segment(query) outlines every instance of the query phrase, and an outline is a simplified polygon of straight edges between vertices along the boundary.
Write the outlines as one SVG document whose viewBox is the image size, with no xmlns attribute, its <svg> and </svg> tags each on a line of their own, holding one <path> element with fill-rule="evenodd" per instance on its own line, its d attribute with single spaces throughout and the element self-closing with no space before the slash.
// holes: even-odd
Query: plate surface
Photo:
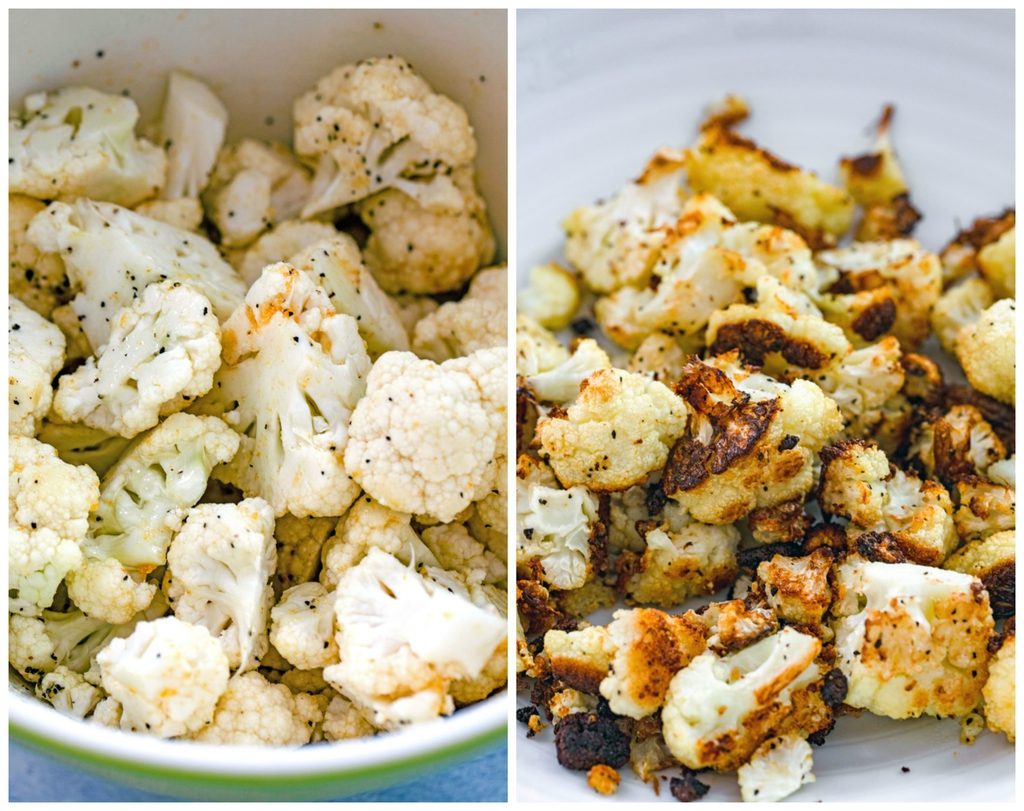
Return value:
<svg viewBox="0 0 1024 811">
<path fill-rule="evenodd" d="M 1014 12 L 728 11 L 518 13 L 517 233 L 518 269 L 561 257 L 562 233 L 558 224 L 573 208 L 607 195 L 638 174 L 648 156 L 661 145 L 684 146 L 692 142 L 704 106 L 730 92 L 745 96 L 753 114 L 740 130 L 783 157 L 835 181 L 838 157 L 866 151 L 872 140 L 872 126 L 885 102 L 896 104 L 893 138 L 916 205 L 925 214 L 915 236 L 935 250 L 977 215 L 997 212 L 1014 203 Z M 958 744 L 958 723 L 928 719 L 898 722 L 866 715 L 841 719 L 824 747 L 814 749 L 816 782 L 792 796 L 792 800 L 1012 800 L 1015 751 L 1002 736 L 984 733 L 972 747 Z M 521 726 L 517 742 L 518 797 L 522 800 L 595 800 L 583 774 L 564 771 L 556 762 L 550 729 L 533 739 L 524 739 Z M 654 794 L 626 768 L 617 800 L 649 800 Z M 710 778 L 713 788 L 706 800 L 739 800 L 733 775 Z M 660 799 L 673 802 L 666 785 Z"/>
</svg>

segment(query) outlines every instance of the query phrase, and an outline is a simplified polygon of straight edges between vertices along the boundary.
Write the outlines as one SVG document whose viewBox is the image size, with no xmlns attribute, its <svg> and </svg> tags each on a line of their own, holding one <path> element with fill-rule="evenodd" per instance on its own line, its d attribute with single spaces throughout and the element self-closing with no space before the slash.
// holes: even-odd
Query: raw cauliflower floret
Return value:
<svg viewBox="0 0 1024 811">
<path fill-rule="evenodd" d="M 238 504 L 202 504 L 192 508 L 167 552 L 167 567 L 163 587 L 177 618 L 206 627 L 222 646 L 232 669 L 241 672 L 255 668 L 267 648 L 267 623 L 274 596 L 270 580 L 277 563 L 273 511 L 265 501 L 253 497 Z"/>
<path fill-rule="evenodd" d="M 555 262 L 531 267 L 528 273 L 526 288 L 518 291 L 517 298 L 517 307 L 546 328 L 555 331 L 567 328 L 578 310 L 580 302 L 580 291 L 576 277 L 569 271 Z"/>
<path fill-rule="evenodd" d="M 467 167 L 454 171 L 451 176 L 455 196 L 451 206 L 439 208 L 420 202 L 402 191 L 392 189 L 378 193 L 361 202 L 356 210 L 371 233 L 364 250 L 365 261 L 382 287 L 389 293 L 440 293 L 459 288 L 478 269 L 493 260 L 496 245 L 487 214 L 486 204 L 476 188 L 472 168 Z"/>
<path fill-rule="evenodd" d="M 989 729 L 995 732 L 1003 732 L 1011 743 L 1015 743 L 1015 632 L 1011 630 L 1002 643 L 990 662 L 988 678 L 983 689 L 984 711 Z"/>
<path fill-rule="evenodd" d="M 697 521 L 713 524 L 731 524 L 756 509 L 784 503 L 809 492 L 814 482 L 815 454 L 842 428 L 839 407 L 812 382 L 797 379 L 790 386 L 739 366 L 735 352 L 707 362 L 691 361 L 675 388 L 692 409 L 688 434 L 675 444 L 669 456 L 662 480 L 663 492 L 691 513 Z"/>
<path fill-rule="evenodd" d="M 370 723 L 353 703 L 344 697 L 335 693 L 331 698 L 325 714 L 322 726 L 323 738 L 328 741 L 335 741 L 369 737 L 375 735 L 378 730 L 374 725 Z"/>
<path fill-rule="evenodd" d="M 150 200 L 136 206 L 133 211 L 149 219 L 155 220 L 183 231 L 199 233 L 204 214 L 200 201 L 195 198 L 184 197 L 171 200 Z"/>
<path fill-rule="evenodd" d="M 644 376 L 616 369 L 600 369 L 583 381 L 576 401 L 561 415 L 551 413 L 538 422 L 536 434 L 545 458 L 564 487 L 584 486 L 595 491 L 623 490 L 642 481 L 648 474 L 664 465 L 672 445 L 685 431 L 687 410 L 686 403 L 665 386 Z"/>
<path fill-rule="evenodd" d="M 60 254 L 40 251 L 27 237 L 27 230 L 32 219 L 47 206 L 43 202 L 23 195 L 12 194 L 8 196 L 9 240 L 9 295 L 18 298 L 33 310 L 49 319 L 54 308 L 71 300 L 73 294 Z"/>
<path fill-rule="evenodd" d="M 845 233 L 850 227 L 854 212 L 854 201 L 847 192 L 823 181 L 811 172 L 795 167 L 734 132 L 729 125 L 712 125 L 703 130 L 697 144 L 686 152 L 686 176 L 690 189 L 715 195 L 741 219 L 769 223 L 797 229 L 810 241 L 827 244 Z"/>
<path fill-rule="evenodd" d="M 627 369 L 631 372 L 646 374 L 653 379 L 669 385 L 680 377 L 688 359 L 688 354 L 673 337 L 664 333 L 656 332 L 649 335 L 637 348 L 630 359 Z"/>
<path fill-rule="evenodd" d="M 270 642 L 283 657 L 296 668 L 305 669 L 323 668 L 337 661 L 338 651 L 334 635 L 334 595 L 319 583 L 314 581 L 300 584 L 287 590 L 271 611 Z"/>
<path fill-rule="evenodd" d="M 71 282 L 82 289 L 70 303 L 93 350 L 108 343 L 116 312 L 139 298 L 147 285 L 160 281 L 178 282 L 191 286 L 207 298 L 219 320 L 224 320 L 242 300 L 246 289 L 234 269 L 221 258 L 215 247 L 202 236 L 176 228 L 111 204 L 79 199 L 72 203 L 53 203 L 32 221 L 28 233 L 29 239 L 41 250 L 61 252 Z"/>
<path fill-rule="evenodd" d="M 9 441 L 9 485 L 8 586 L 9 612 L 35 615 L 52 604 L 56 590 L 67 573 L 79 565 L 82 557 L 80 546 L 89 528 L 89 513 L 96 508 L 99 498 L 99 481 L 94 471 L 87 467 L 70 465 L 60 460 L 52 447 L 28 437 L 10 436 Z"/>
<path fill-rule="evenodd" d="M 990 286 L 981 277 L 973 276 L 946 290 L 933 306 L 931 317 L 931 325 L 942 347 L 951 354 L 955 353 L 956 340 L 962 328 L 977 322 L 983 312 L 994 303 L 995 297 Z"/>
<path fill-rule="evenodd" d="M 262 233 L 277 223 L 297 217 L 311 192 L 310 178 L 307 171 L 284 145 L 275 142 L 267 143 L 248 138 L 221 149 L 202 200 L 207 213 L 219 233 L 221 245 L 230 248 L 247 247 Z"/>
<path fill-rule="evenodd" d="M 36 688 L 36 696 L 49 703 L 61 713 L 80 719 L 89 714 L 104 696 L 103 691 L 89 682 L 81 675 L 61 665 L 43 677 Z"/>
<path fill-rule="evenodd" d="M 798 697 L 804 689 L 820 679 L 820 671 L 815 659 L 822 648 L 820 640 L 788 627 L 739 651 L 720 656 L 710 651 L 699 655 L 675 675 L 669 685 L 662 712 L 663 735 L 670 752 L 688 768 L 699 769 L 709 767 L 719 771 L 729 771 L 746 762 L 766 738 L 776 733 L 798 706 Z"/>
<path fill-rule="evenodd" d="M 965 715 L 977 705 L 988 673 L 986 645 L 994 627 L 987 594 L 979 581 L 969 575 L 903 563 L 868 562 L 853 556 L 835 570 L 839 596 L 833 607 L 835 640 L 839 665 L 849 683 L 845 704 L 897 719 L 927 715 L 942 717 Z"/>
<path fill-rule="evenodd" d="M 570 352 L 553 334 L 522 313 L 516 315 L 516 369 L 518 374 L 527 378 L 552 369 L 570 359 Z"/>
<path fill-rule="evenodd" d="M 130 438 L 156 425 L 161 417 L 184 409 L 194 399 L 208 392 L 221 362 L 220 326 L 207 298 L 190 287 L 176 282 L 164 282 L 147 286 L 139 299 L 115 314 L 108 343 L 72 373 L 62 376 L 53 403 L 54 410 L 61 419 L 71 422 L 82 422 L 91 427 Z"/>
<path fill-rule="evenodd" d="M 162 738 L 175 737 L 197 732 L 213 719 L 216 704 L 228 685 L 229 668 L 227 659 L 220 645 L 205 628 L 187 623 L 173 617 L 166 617 L 150 622 L 139 623 L 129 637 L 112 640 L 96 657 L 100 668 L 103 688 L 122 705 L 122 725 Z"/>
<path fill-rule="evenodd" d="M 1002 299 L 981 312 L 977 321 L 964 327 L 957 335 L 955 342 L 955 352 L 971 385 L 979 391 L 1005 403 L 1015 404 L 1015 301 L 1011 299 Z"/>
<path fill-rule="evenodd" d="M 332 225 L 316 221 L 288 220 L 276 225 L 270 230 L 260 235 L 241 255 L 235 265 L 246 285 L 251 286 L 260 276 L 264 268 L 279 262 L 284 262 L 316 243 L 337 237 L 339 233 Z"/>
<path fill-rule="evenodd" d="M 145 575 L 164 563 L 168 544 L 184 519 L 187 509 L 199 501 L 206 489 L 207 479 L 214 466 L 231 458 L 238 449 L 238 436 L 219 419 L 178 413 L 170 416 L 155 428 L 136 439 L 102 481 L 99 505 L 94 514 L 90 534 L 82 545 L 85 561 L 67 576 L 69 594 L 74 603 L 86 613 L 116 623 L 125 621 L 151 602 L 157 587 L 144 581 Z"/>
<path fill-rule="evenodd" d="M 507 476 L 508 460 L 502 456 L 494 486 L 488 495 L 474 503 L 472 512 L 466 520 L 466 525 L 472 537 L 479 541 L 503 562 L 507 562 L 508 518 L 508 485 Z"/>
<path fill-rule="evenodd" d="M 621 287 L 643 285 L 649 277 L 661 247 L 668 237 L 682 209 L 684 194 L 682 179 L 685 164 L 682 153 L 669 149 L 661 149 L 652 156 L 640 177 L 628 184 L 607 201 L 581 207 L 572 212 L 562 224 L 566 237 L 565 253 L 569 260 L 580 272 L 586 285 L 595 292 L 608 293 Z"/>
<path fill-rule="evenodd" d="M 353 316 L 337 314 L 326 292 L 308 274 L 283 263 L 268 267 L 247 294 L 244 304 L 222 325 L 223 364 L 216 375 L 214 389 L 194 406 L 199 413 L 219 415 L 242 435 L 238 455 L 217 470 L 219 480 L 239 487 L 246 496 L 264 498 L 279 516 L 287 512 L 299 517 L 341 515 L 360 492 L 341 460 L 349 438 L 349 418 L 364 392 L 370 362 Z"/>
<path fill-rule="evenodd" d="M 538 400 L 543 402 L 566 403 L 575 399 L 579 393 L 581 384 L 595 372 L 600 369 L 610 369 L 612 365 L 611 359 L 594 339 L 586 338 L 576 342 L 570 357 L 561 363 L 551 368 L 525 377 L 527 384 Z"/>
<path fill-rule="evenodd" d="M 211 721 L 194 732 L 191 739 L 206 743 L 240 745 L 295 746 L 309 743 L 314 727 L 323 720 L 323 709 L 307 694 L 293 695 L 287 687 L 271 683 L 259 672 L 248 672 L 233 676 L 217 702 Z"/>
<path fill-rule="evenodd" d="M 457 679 L 478 677 L 506 637 L 505 619 L 491 603 L 475 597 L 450 576 L 441 583 L 418 573 L 380 549 L 372 549 L 363 561 L 343 575 L 336 590 L 335 619 L 340 662 L 324 669 L 324 678 L 352 702 L 373 713 L 372 724 L 388 729 L 449 714 L 455 706 L 447 688 Z"/>
<path fill-rule="evenodd" d="M 36 434 L 41 420 L 49 410 L 53 399 L 52 381 L 64 364 L 65 350 L 65 339 L 59 328 L 11 295 L 8 306 L 9 320 L 8 331 L 9 351 L 8 380 L 9 402 L 9 434 L 32 437 Z"/>
<path fill-rule="evenodd" d="M 322 549 L 335 535 L 339 519 L 332 517 L 316 517 L 298 518 L 287 514 L 276 519 L 274 534 L 277 541 L 277 555 L 278 561 L 273 580 L 275 595 L 279 598 L 284 591 L 296 585 L 316 579 L 320 569 Z"/>
<path fill-rule="evenodd" d="M 375 363 L 366 382 L 366 395 L 357 405 L 350 422 L 344 463 L 352 478 L 376 500 L 393 509 L 448 522 L 474 501 L 484 497 L 491 491 L 497 471 L 496 458 L 505 454 L 505 434 L 507 349 L 493 348 L 478 351 L 467 357 L 446 361 L 439 365 L 404 352 L 388 352 Z"/>
<path fill-rule="evenodd" d="M 469 293 L 459 301 L 445 303 L 418 322 L 413 333 L 412 342 L 413 351 L 421 357 L 440 362 L 454 357 L 465 356 L 477 350 L 507 345 L 506 301 L 504 295 L 500 298 L 473 294 L 472 286 Z"/>
<path fill-rule="evenodd" d="M 967 542 L 944 562 L 943 568 L 968 574 L 979 579 L 988 591 L 990 603 L 996 619 L 1014 615 L 1015 608 L 1015 530 L 1011 529 L 993 533 L 985 538 L 981 538 Z"/>
<path fill-rule="evenodd" d="M 844 441 L 823 449 L 819 499 L 823 512 L 849 519 L 855 528 L 851 528 L 852 540 L 867 532 L 881 534 L 909 560 L 926 565 L 938 565 L 951 553 L 958 541 L 953 521 L 953 508 L 948 492 L 936 481 L 922 480 L 891 465 L 883 452 L 872 443 L 861 441 Z"/>
<path fill-rule="evenodd" d="M 764 367 L 769 374 L 794 370 L 821 370 L 836 359 L 844 357 L 850 352 L 851 346 L 841 328 L 824 320 L 820 312 L 806 296 L 785 286 L 774 277 L 765 275 L 756 281 L 756 304 L 736 303 L 715 312 L 710 317 L 705 340 L 711 355 L 718 355 L 737 349 L 745 362 Z"/>
<path fill-rule="evenodd" d="M 776 554 L 769 560 L 762 561 L 757 568 L 757 578 L 764 586 L 765 597 L 769 606 L 779 618 L 801 626 L 817 626 L 833 601 L 828 579 L 833 557 L 827 550 L 819 548 L 806 556 L 792 557 Z"/>
<path fill-rule="evenodd" d="M 228 112 L 222 101 L 200 80 L 180 70 L 174 70 L 169 74 L 160 127 L 160 138 L 167 151 L 167 178 L 160 195 L 166 200 L 185 198 L 197 198 L 206 186 L 224 140 L 228 119 Z"/>
<path fill-rule="evenodd" d="M 746 802 L 778 802 L 799 790 L 803 785 L 814 782 L 812 753 L 810 744 L 800 736 L 791 733 L 766 740 L 753 754 L 748 762 L 739 767 L 737 774 L 742 800 Z"/>
<path fill-rule="evenodd" d="M 503 584 L 507 578 L 507 568 L 505 562 L 473 537 L 464 525 L 456 523 L 425 528 L 422 535 L 423 544 L 432 552 L 441 568 L 467 576 L 486 584 Z"/>
<path fill-rule="evenodd" d="M 600 693 L 608 700 L 611 710 L 616 714 L 638 719 L 648 716 L 660 709 L 672 678 L 705 650 L 707 630 L 701 619 L 691 612 L 676 617 L 654 609 L 638 608 L 617 611 L 607 629 L 609 643 L 615 650 L 607 675 L 600 684 Z"/>
<path fill-rule="evenodd" d="M 889 287 L 891 291 L 896 311 L 891 330 L 905 349 L 914 349 L 929 334 L 929 318 L 932 307 L 942 293 L 942 276 L 940 259 L 914 240 L 901 239 L 882 242 L 855 243 L 847 247 L 818 253 L 815 260 L 825 269 L 838 273 L 840 286 L 853 292 Z"/>
<path fill-rule="evenodd" d="M 9 191 L 47 200 L 68 200 L 84 197 L 130 206 L 156 194 L 164 182 L 167 161 L 163 150 L 143 139 L 136 139 L 134 131 L 139 114 L 135 101 L 123 96 L 105 94 L 87 87 L 67 87 L 50 93 L 40 92 L 25 97 L 22 108 L 9 118 Z"/>
<path fill-rule="evenodd" d="M 381 289 L 363 263 L 358 246 L 353 238 L 342 232 L 328 240 L 320 241 L 306 247 L 288 260 L 289 264 L 308 273 L 325 291 L 337 311 L 355 317 L 359 330 L 373 359 L 389 350 L 403 351 L 409 349 L 409 340 L 395 304 Z"/>
<path fill-rule="evenodd" d="M 591 558 L 591 539 L 598 516 L 598 499 L 583 486 L 561 489 L 548 469 L 536 463 L 529 457 L 521 456 L 517 468 L 517 542 L 516 557 L 517 567 L 534 573 L 535 577 L 554 588 L 565 590 L 579 588 L 587 581 L 592 573 Z"/>
<path fill-rule="evenodd" d="M 390 56 L 339 66 L 317 82 L 315 87 L 295 100 L 293 112 L 296 154 L 317 168 L 310 197 L 301 214 L 306 217 L 363 199 L 383 189 L 398 189 L 427 206 L 453 206 L 458 211 L 458 195 L 450 176 L 451 170 L 470 163 L 476 155 L 476 141 L 465 110 L 450 98 L 436 93 L 405 59 Z"/>
<path fill-rule="evenodd" d="M 394 556 L 406 564 L 438 564 L 432 552 L 425 546 L 411 525 L 411 515 L 394 511 L 374 501 L 370 496 L 362 494 L 339 524 L 335 535 L 324 544 L 321 554 L 323 566 L 320 573 L 320 582 L 328 589 L 335 589 L 344 572 L 354 567 L 374 548 L 380 549 Z"/>
<path fill-rule="evenodd" d="M 993 289 L 995 295 L 1000 298 L 1005 297 L 1011 298 L 1015 297 L 1015 226 L 1006 231 L 995 241 L 986 245 L 978 252 L 977 259 L 978 268 L 981 274 Z"/>
</svg>

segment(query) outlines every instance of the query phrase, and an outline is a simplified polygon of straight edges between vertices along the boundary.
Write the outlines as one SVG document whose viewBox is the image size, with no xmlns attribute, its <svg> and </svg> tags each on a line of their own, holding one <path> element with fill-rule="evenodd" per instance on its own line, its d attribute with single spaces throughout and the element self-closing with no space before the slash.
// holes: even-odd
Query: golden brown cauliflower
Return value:
<svg viewBox="0 0 1024 811">
<path fill-rule="evenodd" d="M 983 689 L 984 711 L 989 728 L 994 731 L 1003 732 L 1011 743 L 1015 743 L 1015 631 L 1011 624 L 989 666 L 989 677 Z"/>
<path fill-rule="evenodd" d="M 789 557 L 778 555 L 759 564 L 757 570 L 758 579 L 764 586 L 764 593 L 769 605 L 779 617 L 791 623 L 803 626 L 814 626 L 820 623 L 832 600 L 832 594 L 827 580 L 832 561 L 832 555 L 824 549 L 817 549 L 809 555 L 798 557 Z"/>
<path fill-rule="evenodd" d="M 971 385 L 980 392 L 1011 405 L 1015 404 L 1015 301 L 1011 299 L 1002 299 L 983 311 L 977 321 L 964 327 L 958 334 L 955 343 L 956 354 Z"/>
<path fill-rule="evenodd" d="M 990 217 L 981 217 L 976 219 L 969 228 L 961 230 L 940 253 L 943 269 L 943 280 L 946 285 L 979 269 L 979 253 L 988 246 L 996 243 L 1008 232 L 1015 228 L 1015 211 L 1011 208 Z M 996 257 L 1002 252 L 997 250 Z"/>
<path fill-rule="evenodd" d="M 582 382 L 577 400 L 566 411 L 553 411 L 538 421 L 536 435 L 543 456 L 551 465 L 560 482 L 566 487 L 583 486 L 595 491 L 623 490 L 643 480 L 648 474 L 664 465 L 672 443 L 686 431 L 686 403 L 661 383 L 620 369 L 600 369 Z"/>
<path fill-rule="evenodd" d="M 994 616 L 1000 618 L 1013 615 L 1015 607 L 1015 530 L 1011 529 L 995 533 L 985 538 L 968 542 L 945 561 L 943 568 L 973 576 L 980 580 L 988 592 Z"/>
</svg>

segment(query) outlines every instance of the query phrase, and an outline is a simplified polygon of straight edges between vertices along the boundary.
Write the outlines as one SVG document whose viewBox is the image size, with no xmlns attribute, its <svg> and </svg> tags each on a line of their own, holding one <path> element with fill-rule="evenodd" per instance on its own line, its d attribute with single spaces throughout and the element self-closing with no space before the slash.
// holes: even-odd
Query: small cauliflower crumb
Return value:
<svg viewBox="0 0 1024 811">
<path fill-rule="evenodd" d="M 605 764 L 595 764 L 588 772 L 587 781 L 589 786 L 600 794 L 607 796 L 614 794 L 617 790 L 621 779 L 619 773 L 613 768 Z"/>
</svg>

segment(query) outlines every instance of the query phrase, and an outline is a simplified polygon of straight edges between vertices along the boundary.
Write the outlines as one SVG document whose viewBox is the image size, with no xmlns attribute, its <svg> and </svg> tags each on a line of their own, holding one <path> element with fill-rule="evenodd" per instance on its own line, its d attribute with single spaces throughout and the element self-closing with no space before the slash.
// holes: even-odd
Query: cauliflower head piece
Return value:
<svg viewBox="0 0 1024 811">
<path fill-rule="evenodd" d="M 31 437 L 36 435 L 40 422 L 50 409 L 53 399 L 52 381 L 64 365 L 65 351 L 65 338 L 59 328 L 14 297 L 10 297 L 8 307 L 9 318 L 8 331 L 9 354 L 8 383 L 9 417 L 9 434 Z"/>
<path fill-rule="evenodd" d="M 52 604 L 57 589 L 64 577 L 81 563 L 80 545 L 89 530 L 89 515 L 97 506 L 99 499 L 99 481 L 94 471 L 87 467 L 68 464 L 60 460 L 52 447 L 29 437 L 13 435 L 9 439 L 9 520 L 8 553 L 9 583 L 9 612 L 36 615 Z"/>
<path fill-rule="evenodd" d="M 160 137 L 167 151 L 167 178 L 160 195 L 165 199 L 197 198 L 206 186 L 224 140 L 228 119 L 227 108 L 205 83 L 183 71 L 170 71 L 160 125 Z"/>
<path fill-rule="evenodd" d="M 518 291 L 517 300 L 517 307 L 546 328 L 555 331 L 568 328 L 580 305 L 580 289 L 575 275 L 557 263 L 552 262 L 531 267 L 528 273 L 526 288 Z"/>
<path fill-rule="evenodd" d="M 349 419 L 365 390 L 370 363 L 354 317 L 337 313 L 328 295 L 309 274 L 283 263 L 268 267 L 246 295 L 246 300 L 222 327 L 223 364 L 216 375 L 214 388 L 193 406 L 196 412 L 221 416 L 242 436 L 237 456 L 216 471 L 219 479 L 240 488 L 246 496 L 264 498 L 279 516 L 287 512 L 299 517 L 341 515 L 358 495 L 359 488 L 349 477 L 342 456 L 350 439 Z"/>
<path fill-rule="evenodd" d="M 478 677 L 506 637 L 506 620 L 487 598 L 466 588 L 454 578 L 428 568 L 422 575 L 380 549 L 372 549 L 362 561 L 343 575 L 336 590 L 335 619 L 340 663 L 324 668 L 324 678 L 353 703 L 371 713 L 373 725 L 388 729 L 449 714 L 455 706 L 448 688 L 458 679 Z"/>
<path fill-rule="evenodd" d="M 69 422 L 80 422 L 104 432 L 130 438 L 156 425 L 161 417 L 182 410 L 212 387 L 214 374 L 221 365 L 220 327 L 208 299 L 199 292 L 177 281 L 147 285 L 140 297 L 115 314 L 108 342 L 74 372 L 61 376 L 52 408 L 60 418 Z"/>
<path fill-rule="evenodd" d="M 41 251 L 28 239 L 27 230 L 33 218 L 46 207 L 46 203 L 24 195 L 10 194 L 8 198 L 9 244 L 9 294 L 19 299 L 29 307 L 44 317 L 50 318 L 53 309 L 70 301 L 73 295 L 70 282 L 59 254 Z"/>
<path fill-rule="evenodd" d="M 571 355 L 566 360 L 551 368 L 525 377 L 527 385 L 539 401 L 564 404 L 574 400 L 580 391 L 581 384 L 599 369 L 609 369 L 613 366 L 608 355 L 594 339 L 587 338 L 576 341 Z"/>
<path fill-rule="evenodd" d="M 970 575 L 904 563 L 869 562 L 853 555 L 835 569 L 839 596 L 832 610 L 838 663 L 849 684 L 845 704 L 897 719 L 927 715 L 958 718 L 977 706 L 988 674 L 987 643 L 994 627 L 988 596 L 980 582 Z"/>
<path fill-rule="evenodd" d="M 199 731 L 213 719 L 218 700 L 228 687 L 229 663 L 220 645 L 204 627 L 187 623 L 174 617 L 165 617 L 151 622 L 140 622 L 129 637 L 113 639 L 96 657 L 100 669 L 103 689 L 122 705 L 122 726 L 163 738 L 178 737 Z"/>
<path fill-rule="evenodd" d="M 41 250 L 60 252 L 72 283 L 82 288 L 70 304 L 92 348 L 97 350 L 108 342 L 117 312 L 141 296 L 146 286 L 154 282 L 171 281 L 188 285 L 206 297 L 218 319 L 224 321 L 243 299 L 245 288 L 234 269 L 223 260 L 215 247 L 202 236 L 165 224 L 112 204 L 80 199 L 70 203 L 55 202 L 34 218 L 28 230 L 29 239 Z"/>
<path fill-rule="evenodd" d="M 955 353 L 956 340 L 962 328 L 975 323 L 980 319 L 981 313 L 994 303 L 995 297 L 989 285 L 980 277 L 972 276 L 948 288 L 934 304 L 931 315 L 931 325 L 943 349 L 951 354 Z"/>
<path fill-rule="evenodd" d="M 294 667 L 302 669 L 324 668 L 337 661 L 338 650 L 334 634 L 334 594 L 317 581 L 299 584 L 287 590 L 272 610 L 269 635 L 271 644 Z"/>
<path fill-rule="evenodd" d="M 317 221 L 293 220 L 278 222 L 273 228 L 261 234 L 233 263 L 248 288 L 261 276 L 264 267 L 286 261 L 302 252 L 315 243 L 334 239 L 339 233 L 332 225 Z"/>
<path fill-rule="evenodd" d="M 446 302 L 416 323 L 412 338 L 412 349 L 419 356 L 439 363 L 452 358 L 468 355 L 477 350 L 506 345 L 506 302 L 503 295 L 500 299 L 473 295 L 472 291 L 459 301 Z"/>
<path fill-rule="evenodd" d="M 42 678 L 36 688 L 36 696 L 52 705 L 58 712 L 75 718 L 82 719 L 91 712 L 104 696 L 103 690 L 87 681 L 84 676 L 61 665 Z"/>
<path fill-rule="evenodd" d="M 664 385 L 647 377 L 617 369 L 597 369 L 581 383 L 578 398 L 568 409 L 550 413 L 538 421 L 536 432 L 542 455 L 550 464 L 562 485 L 569 488 L 581 486 L 597 492 L 623 490 L 644 480 L 647 475 L 665 464 L 671 445 L 685 433 L 688 410 L 685 402 Z"/>
<path fill-rule="evenodd" d="M 345 449 L 345 465 L 352 478 L 377 501 L 397 511 L 427 516 L 447 523 L 474 501 L 488 495 L 498 471 L 495 459 L 505 454 L 505 434 L 507 349 L 491 348 L 439 364 L 402 352 L 387 352 L 375 363 L 366 381 L 366 395 L 357 405 L 350 420 L 348 444 Z"/>
<path fill-rule="evenodd" d="M 982 311 L 975 322 L 962 328 L 955 339 L 954 348 L 958 359 L 968 380 L 975 389 L 1004 403 L 1015 405 L 1015 301 L 1011 299 L 1002 299 Z"/>
<path fill-rule="evenodd" d="M 298 155 L 316 168 L 311 194 L 301 213 L 304 218 L 361 200 L 384 189 L 398 189 L 426 206 L 459 208 L 460 199 L 449 172 L 472 161 L 476 153 L 476 141 L 465 110 L 449 97 L 436 93 L 405 59 L 390 57 L 369 59 L 337 67 L 296 100 L 293 107 L 295 149 Z"/>
<path fill-rule="evenodd" d="M 983 689 L 984 710 L 988 727 L 995 732 L 1002 732 L 1011 743 L 1015 743 L 1015 633 L 1012 628 L 1005 636 L 990 662 L 988 678 Z"/>
<path fill-rule="evenodd" d="M 192 507 L 167 552 L 167 567 L 163 587 L 175 614 L 181 620 L 205 627 L 222 645 L 232 670 L 239 672 L 254 669 L 267 649 L 267 626 L 274 595 L 270 581 L 277 562 L 273 510 L 263 499 L 251 498 L 236 504 L 202 504 Z"/>
<path fill-rule="evenodd" d="M 21 107 L 9 120 L 9 191 L 47 200 L 71 200 L 82 197 L 131 206 L 157 194 L 164 183 L 167 161 L 164 151 L 143 139 L 137 139 L 134 131 L 139 115 L 135 102 L 128 97 L 106 94 L 87 87 L 67 87 L 49 93 L 41 92 L 26 96 Z"/>
<path fill-rule="evenodd" d="M 768 739 L 757 748 L 748 762 L 739 767 L 737 774 L 743 802 L 777 802 L 796 792 L 804 785 L 816 781 L 812 772 L 813 758 L 810 743 L 798 735 L 790 733 Z"/>
</svg>

